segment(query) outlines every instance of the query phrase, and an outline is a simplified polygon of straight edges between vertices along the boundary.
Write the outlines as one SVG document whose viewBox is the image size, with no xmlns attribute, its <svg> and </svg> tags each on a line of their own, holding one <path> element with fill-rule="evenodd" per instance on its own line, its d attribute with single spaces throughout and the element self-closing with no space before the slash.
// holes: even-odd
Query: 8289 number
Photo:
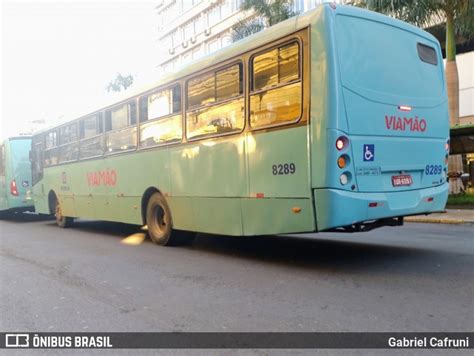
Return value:
<svg viewBox="0 0 474 356">
<path fill-rule="evenodd" d="M 287 163 L 283 164 L 276 164 L 272 165 L 272 174 L 275 175 L 285 175 L 294 174 L 296 171 L 296 167 L 294 163 Z"/>
<path fill-rule="evenodd" d="M 425 170 L 425 174 L 428 175 L 434 175 L 441 174 L 442 170 L 442 166 L 440 165 L 426 165 Z"/>
</svg>

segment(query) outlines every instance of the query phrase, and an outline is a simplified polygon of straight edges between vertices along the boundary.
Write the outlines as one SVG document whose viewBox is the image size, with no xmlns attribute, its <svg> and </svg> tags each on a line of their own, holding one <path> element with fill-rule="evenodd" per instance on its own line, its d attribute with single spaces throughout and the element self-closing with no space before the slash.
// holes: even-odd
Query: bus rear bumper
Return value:
<svg viewBox="0 0 474 356">
<path fill-rule="evenodd" d="M 373 193 L 353 192 L 334 189 L 314 189 L 314 199 L 318 232 L 338 228 L 345 228 L 349 231 L 357 230 L 357 226 L 370 226 L 377 227 L 389 225 L 400 225 L 403 220 L 398 218 L 411 215 L 427 214 L 444 210 L 448 195 L 448 183 L 439 186 L 411 191 L 379 193 Z"/>
</svg>

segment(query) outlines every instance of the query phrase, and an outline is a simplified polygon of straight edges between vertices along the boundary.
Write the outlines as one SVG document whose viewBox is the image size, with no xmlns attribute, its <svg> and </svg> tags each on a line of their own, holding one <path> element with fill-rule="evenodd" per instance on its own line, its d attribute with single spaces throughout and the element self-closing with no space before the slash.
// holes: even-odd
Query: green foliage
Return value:
<svg viewBox="0 0 474 356">
<path fill-rule="evenodd" d="M 450 205 L 467 205 L 472 206 L 474 209 L 474 194 L 459 194 L 455 195 L 449 195 L 447 204 Z"/>
<path fill-rule="evenodd" d="M 474 1 L 470 0 L 355 0 L 354 3 L 358 6 L 365 7 L 371 10 L 383 13 L 413 24 L 420 27 L 428 27 L 440 22 L 446 23 L 446 57 L 448 61 L 454 61 L 456 55 L 455 36 L 468 40 L 474 37 L 474 26 L 473 22 L 474 12 Z"/>
<path fill-rule="evenodd" d="M 292 0 L 244 0 L 240 8 L 243 11 L 248 11 L 253 10 L 256 16 L 255 18 L 239 21 L 232 29 L 233 31 L 232 38 L 234 42 L 257 32 L 296 15 L 296 14 L 292 9 Z"/>
<path fill-rule="evenodd" d="M 258 32 L 264 29 L 264 24 L 258 19 L 254 18 L 252 19 L 240 20 L 233 26 L 232 31 L 232 41 L 234 42 Z"/>
<path fill-rule="evenodd" d="M 455 29 L 457 35 L 466 39 L 470 39 L 474 37 L 474 1 L 470 0 L 354 0 L 353 4 L 360 7 L 364 7 L 370 10 L 383 13 L 413 24 L 419 27 L 428 27 L 433 25 L 438 22 L 446 22 L 447 18 L 451 16 L 455 23 Z"/>
<path fill-rule="evenodd" d="M 132 85 L 134 81 L 134 77 L 130 74 L 124 76 L 120 73 L 117 73 L 116 77 L 112 80 L 109 83 L 105 89 L 109 92 L 121 92 L 123 88 L 124 91 L 125 90 Z"/>
</svg>

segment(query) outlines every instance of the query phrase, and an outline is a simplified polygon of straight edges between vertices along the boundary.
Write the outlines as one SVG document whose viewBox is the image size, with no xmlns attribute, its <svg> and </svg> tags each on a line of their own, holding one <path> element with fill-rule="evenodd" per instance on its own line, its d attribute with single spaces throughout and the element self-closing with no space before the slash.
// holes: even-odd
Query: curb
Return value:
<svg viewBox="0 0 474 356">
<path fill-rule="evenodd" d="M 471 223 L 469 222 L 464 220 L 458 219 L 453 219 L 437 218 L 407 217 L 404 220 L 407 222 L 426 223 L 447 224 L 460 224 Z"/>
</svg>

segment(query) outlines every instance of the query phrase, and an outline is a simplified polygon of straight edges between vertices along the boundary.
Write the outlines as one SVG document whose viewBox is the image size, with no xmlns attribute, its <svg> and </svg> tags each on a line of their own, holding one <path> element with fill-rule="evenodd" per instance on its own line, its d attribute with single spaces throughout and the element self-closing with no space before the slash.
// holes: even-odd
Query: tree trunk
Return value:
<svg viewBox="0 0 474 356">
<path fill-rule="evenodd" d="M 447 61 L 445 71 L 447 90 L 449 109 L 450 126 L 459 125 L 459 79 L 458 74 L 457 65 L 455 60 L 451 61 Z"/>
<path fill-rule="evenodd" d="M 459 80 L 456 59 L 455 34 L 454 29 L 454 15 L 448 11 L 446 14 L 446 66 L 445 71 L 448 101 L 450 126 L 452 127 L 459 124 Z M 463 186 L 460 177 L 463 168 L 461 155 L 450 155 L 448 165 L 449 189 L 450 194 L 460 194 L 463 190 Z"/>
</svg>

